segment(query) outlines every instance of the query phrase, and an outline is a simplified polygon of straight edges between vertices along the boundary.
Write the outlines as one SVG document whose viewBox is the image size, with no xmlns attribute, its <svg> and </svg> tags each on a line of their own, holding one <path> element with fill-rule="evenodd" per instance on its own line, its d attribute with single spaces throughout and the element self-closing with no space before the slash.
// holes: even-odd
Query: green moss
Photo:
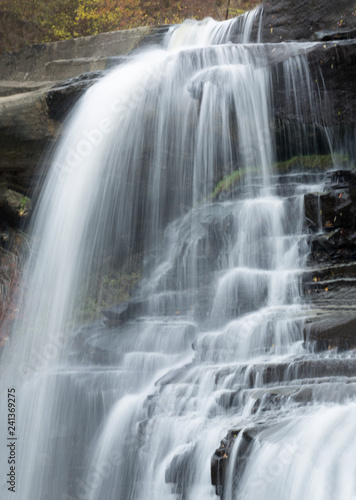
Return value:
<svg viewBox="0 0 356 500">
<path fill-rule="evenodd" d="M 273 167 L 273 171 L 277 173 L 281 173 L 294 171 L 315 170 L 324 171 L 338 166 L 347 167 L 350 163 L 350 159 L 348 155 L 335 154 L 333 155 L 319 155 L 299 156 L 295 156 L 283 162 L 277 162 Z"/>
<path fill-rule="evenodd" d="M 255 167 L 246 168 L 237 170 L 232 172 L 232 173 L 225 177 L 219 182 L 214 191 L 209 198 L 210 200 L 215 199 L 217 195 L 224 191 L 228 190 L 236 184 L 243 178 L 245 177 L 247 173 L 257 173 L 258 169 Z"/>
<path fill-rule="evenodd" d="M 329 155 L 321 155 L 295 156 L 285 161 L 275 163 L 272 168 L 272 172 L 277 173 L 288 173 L 294 171 L 298 172 L 303 171 L 325 171 L 337 167 L 343 168 L 351 165 L 349 155 L 333 154 L 335 155 Z M 208 197 L 206 201 L 213 201 L 222 191 L 228 191 L 237 184 L 248 174 L 257 174 L 260 170 L 257 166 L 252 166 L 234 171 L 219 182 L 212 194 Z"/>
<path fill-rule="evenodd" d="M 18 214 L 20 217 L 24 217 L 28 216 L 32 208 L 31 201 L 27 196 L 23 196 L 21 200 L 20 201 L 20 205 L 18 210 Z"/>
</svg>

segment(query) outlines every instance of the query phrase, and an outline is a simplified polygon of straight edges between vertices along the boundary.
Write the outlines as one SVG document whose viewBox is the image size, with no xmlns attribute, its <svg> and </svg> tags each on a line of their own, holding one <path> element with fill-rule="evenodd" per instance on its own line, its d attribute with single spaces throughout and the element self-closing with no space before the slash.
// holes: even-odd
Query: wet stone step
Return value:
<svg viewBox="0 0 356 500">
<path fill-rule="evenodd" d="M 303 291 L 305 295 L 311 295 L 316 293 L 323 294 L 323 292 L 331 292 L 339 289 L 345 287 L 356 287 L 356 277 L 340 277 L 336 279 L 335 278 L 329 279 L 320 280 L 303 281 Z"/>
<path fill-rule="evenodd" d="M 287 197 L 299 194 L 300 196 L 313 191 L 321 189 L 321 181 L 319 182 L 320 178 L 311 179 L 310 182 L 305 183 L 301 180 L 287 177 L 282 182 L 280 178 L 272 179 L 269 187 L 270 193 L 274 196 Z M 263 178 L 253 178 L 249 179 L 243 178 L 242 180 L 231 187 L 222 190 L 216 197 L 217 201 L 235 200 L 244 199 L 258 196 L 264 187 Z"/>
<path fill-rule="evenodd" d="M 339 264 L 332 265 L 326 266 L 321 266 L 311 269 L 307 269 L 303 274 L 303 282 L 311 281 L 318 282 L 325 280 L 331 280 L 336 279 L 340 277 L 344 277 L 349 278 L 354 277 L 356 280 L 356 263 L 352 262 L 351 263 Z"/>
<path fill-rule="evenodd" d="M 288 405 L 305 405 L 311 402 L 316 403 L 333 403 L 342 404 L 354 397 L 356 393 L 356 377 L 350 378 L 329 377 L 320 381 L 306 380 L 293 381 L 293 385 L 285 385 L 261 388 L 257 389 L 221 391 L 216 397 L 216 403 L 222 408 L 227 411 L 232 410 L 241 410 L 248 402 L 251 399 L 255 401 L 251 409 L 252 414 L 269 411 L 277 411 Z"/>
<path fill-rule="evenodd" d="M 314 288 L 320 291 L 319 293 L 311 294 L 307 294 L 308 289 L 304 290 L 306 295 L 305 299 L 309 299 L 306 302 L 315 308 L 322 308 L 322 306 L 327 304 L 335 309 L 345 306 L 356 309 L 356 290 L 354 286 L 344 286 L 348 282 L 346 281 L 341 282 L 337 287 L 334 281 L 328 290 L 325 290 L 325 282 L 320 281 L 316 284 L 321 288 Z M 351 282 L 352 278 L 350 276 L 349 281 Z"/>
<path fill-rule="evenodd" d="M 223 389 L 215 396 L 218 404 L 227 408 L 231 405 L 238 405 L 242 397 L 241 391 L 247 391 L 245 389 L 275 391 L 281 385 L 286 386 L 308 384 L 333 383 L 342 380 L 346 381 L 354 379 L 356 372 L 356 354 L 349 351 L 341 354 L 307 355 L 292 361 L 276 363 L 257 363 L 253 365 L 249 365 L 242 363 L 225 366 L 213 365 L 206 365 L 201 375 L 205 375 L 209 370 L 216 389 Z M 191 371 L 192 364 L 181 367 L 175 370 L 155 383 L 158 387 L 181 384 L 200 384 L 199 371 Z"/>
<path fill-rule="evenodd" d="M 261 367 L 261 371 L 257 366 L 250 373 L 250 383 L 253 388 L 257 380 L 264 384 L 275 383 L 281 381 L 290 381 L 303 378 L 314 379 L 333 376 L 334 377 L 340 376 L 351 377 L 355 375 L 356 371 L 356 356 L 348 359 L 335 358 L 323 359 L 313 359 L 297 360 L 290 363 L 284 363 Z"/>
<path fill-rule="evenodd" d="M 356 357 L 355 353 L 351 351 L 343 354 L 336 354 L 332 357 L 311 355 L 296 359 L 292 361 L 276 363 L 257 363 L 253 365 L 230 365 L 226 367 L 216 369 L 215 378 L 215 382 L 217 386 L 222 386 L 228 377 L 229 381 L 229 387 L 237 386 L 251 389 L 265 386 L 267 384 L 277 384 L 306 379 L 315 380 L 319 380 L 328 377 L 354 377 L 356 373 Z"/>
<path fill-rule="evenodd" d="M 279 174 L 271 175 L 270 179 L 271 183 L 282 184 L 287 184 L 291 183 L 300 184 L 318 184 L 322 182 L 325 178 L 325 172 L 298 172 L 296 173 Z"/>
<path fill-rule="evenodd" d="M 280 410 L 288 405 L 289 406 L 301 405 L 302 406 L 312 403 L 324 403 L 343 404 L 355 396 L 356 392 L 356 381 L 354 377 L 351 381 L 328 380 L 327 382 L 318 384 L 311 383 L 300 386 L 294 386 L 278 387 L 270 389 L 260 389 L 251 392 L 251 397 L 256 400 L 252 408 L 252 413 L 259 413 L 268 411 L 273 412 Z"/>
<path fill-rule="evenodd" d="M 356 314 L 354 315 L 346 315 L 343 317 L 329 317 L 313 323 L 305 325 L 304 332 L 304 336 L 305 342 L 309 342 L 315 344 L 314 348 L 317 350 L 337 348 L 347 350 L 356 348 Z"/>
</svg>

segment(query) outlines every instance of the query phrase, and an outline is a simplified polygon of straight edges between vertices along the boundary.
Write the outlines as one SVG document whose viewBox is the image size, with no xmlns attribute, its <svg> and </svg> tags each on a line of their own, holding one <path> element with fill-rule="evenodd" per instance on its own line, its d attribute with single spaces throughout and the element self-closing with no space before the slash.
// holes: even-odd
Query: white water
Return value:
<svg viewBox="0 0 356 500">
<path fill-rule="evenodd" d="M 3 478 L 7 469 L 6 418 L 3 411 L 1 452 L 1 497 L 22 500 L 124 500 L 217 499 L 210 477 L 210 458 L 229 429 L 252 426 L 259 422 L 286 424 L 278 431 L 254 443 L 242 480 L 236 486 L 233 457 L 226 492 L 227 499 L 352 499 L 356 496 L 354 451 L 356 405 L 347 399 L 328 405 L 314 394 L 316 383 L 300 374 L 297 361 L 310 358 L 302 349 L 304 310 L 302 306 L 299 279 L 307 252 L 303 227 L 303 193 L 311 189 L 299 183 L 288 196 L 278 197 L 279 182 L 271 175 L 276 149 L 271 127 L 271 70 L 259 63 L 265 58 L 263 45 L 225 45 L 234 24 L 209 22 L 188 24 L 171 34 L 167 50 L 157 49 L 145 52 L 110 73 L 85 94 L 67 122 L 67 131 L 57 147 L 41 198 L 34 229 L 39 247 L 28 263 L 18 321 L 3 357 L 2 406 L 8 386 L 17 388 L 17 431 L 16 494 L 9 492 Z M 107 273 L 107 260 L 121 262 L 137 251 L 146 256 L 144 279 L 136 295 L 147 303 L 146 312 L 120 327 L 106 329 L 100 323 L 82 330 L 80 347 L 71 343 L 70 326 L 75 315 L 79 291 L 91 284 L 82 278 Z M 218 175 L 230 174 L 238 165 L 244 173 L 241 195 L 236 201 L 207 202 Z M 268 412 L 268 398 L 272 388 L 297 385 L 296 391 L 309 381 L 313 395 L 308 406 L 299 405 L 288 396 Z M 291 59 L 283 65 L 290 91 L 297 101 L 298 82 Z M 251 27 L 251 16 L 259 16 L 258 11 L 246 19 L 240 41 L 247 42 Z M 256 414 L 255 401 L 262 400 Z"/>
</svg>

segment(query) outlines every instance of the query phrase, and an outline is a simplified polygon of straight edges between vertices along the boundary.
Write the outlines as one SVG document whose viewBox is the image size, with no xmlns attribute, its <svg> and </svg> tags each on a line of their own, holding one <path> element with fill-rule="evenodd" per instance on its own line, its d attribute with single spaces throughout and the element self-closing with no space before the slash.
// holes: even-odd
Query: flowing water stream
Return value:
<svg viewBox="0 0 356 500">
<path fill-rule="evenodd" d="M 301 278 L 308 251 L 303 221 L 303 195 L 318 188 L 324 174 L 296 172 L 282 175 L 274 171 L 276 141 L 271 125 L 273 108 L 272 89 L 274 77 L 264 45 L 248 43 L 253 22 L 261 13 L 256 11 L 236 22 L 189 22 L 167 34 L 166 47 L 140 52 L 105 76 L 86 93 L 67 120 L 66 129 L 55 150 L 51 167 L 40 199 L 33 229 L 37 245 L 24 274 L 23 295 L 11 342 L 3 354 L 2 399 L 8 387 L 16 388 L 16 494 L 1 480 L 1 497 L 22 500 L 206 500 L 223 494 L 225 500 L 355 500 L 356 405 L 353 398 L 356 378 L 348 377 L 347 367 L 354 362 L 354 354 L 312 354 L 303 346 L 303 329 L 308 310 L 302 299 Z M 117 265 L 139 254 L 144 263 L 142 280 L 135 290 L 131 316 L 119 324 L 103 325 L 102 321 L 79 328 L 74 337 L 70 327 L 78 307 L 78 297 L 92 292 L 93 277 L 107 273 L 107 256 Z M 292 105 L 298 113 L 298 91 L 311 87 L 305 53 L 310 45 L 283 44 L 285 56 L 280 68 Z M 224 481 L 211 482 L 211 459 L 220 442 L 232 428 L 235 432 Z M 218 181 L 240 168 L 234 196 L 211 196 Z M 1 471 L 7 471 L 8 448 L 1 441 Z M 243 429 L 258 430 L 245 452 Z M 333 375 L 332 365 L 345 362 L 344 374 Z M 232 32 L 238 30 L 240 44 L 228 43 Z M 310 92 L 309 108 L 321 105 Z"/>
</svg>

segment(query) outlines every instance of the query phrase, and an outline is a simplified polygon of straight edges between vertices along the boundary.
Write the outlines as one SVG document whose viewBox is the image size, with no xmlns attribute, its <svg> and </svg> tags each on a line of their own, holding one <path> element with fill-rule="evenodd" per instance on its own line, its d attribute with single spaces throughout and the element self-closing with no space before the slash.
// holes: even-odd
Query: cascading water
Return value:
<svg viewBox="0 0 356 500">
<path fill-rule="evenodd" d="M 56 150 L 37 211 L 34 232 L 38 239 L 38 251 L 30 258 L 24 278 L 24 290 L 11 343 L 3 353 L 3 386 L 16 388 L 17 444 L 16 495 L 1 481 L 1 497 L 25 500 L 124 500 L 214 499 L 217 493 L 231 500 L 277 499 L 350 500 L 356 496 L 354 452 L 356 429 L 356 407 L 348 391 L 334 406 L 327 407 L 323 384 L 313 383 L 312 375 L 303 371 L 303 360 L 318 357 L 303 350 L 303 328 L 306 312 L 301 303 L 300 276 L 308 252 L 303 226 L 303 194 L 320 182 L 321 176 L 292 174 L 284 177 L 273 172 L 275 141 L 271 128 L 273 76 L 262 44 L 246 44 L 253 16 L 260 16 L 258 11 L 243 19 L 239 46 L 226 43 L 234 23 L 187 23 L 167 35 L 167 50 L 157 49 L 137 54 L 132 60 L 112 71 L 86 93 L 68 120 L 67 129 Z M 82 295 L 90 295 L 93 279 L 134 256 L 144 261 L 143 277 L 135 292 L 132 318 L 109 328 L 98 323 L 83 327 L 74 335 L 69 333 Z M 244 438 L 237 430 L 223 484 L 219 478 L 211 485 L 210 460 L 218 443 L 229 430 L 263 426 L 243 462 L 241 452 Z M 287 44 L 283 72 L 294 105 L 297 109 L 299 80 L 308 83 L 308 73 L 302 49 Z M 228 175 L 239 179 L 236 195 L 225 200 L 212 195 L 218 180 Z M 1 443 L 1 471 L 8 471 L 6 443 Z M 309 406 L 300 405 L 306 386 L 312 394 Z"/>
</svg>

